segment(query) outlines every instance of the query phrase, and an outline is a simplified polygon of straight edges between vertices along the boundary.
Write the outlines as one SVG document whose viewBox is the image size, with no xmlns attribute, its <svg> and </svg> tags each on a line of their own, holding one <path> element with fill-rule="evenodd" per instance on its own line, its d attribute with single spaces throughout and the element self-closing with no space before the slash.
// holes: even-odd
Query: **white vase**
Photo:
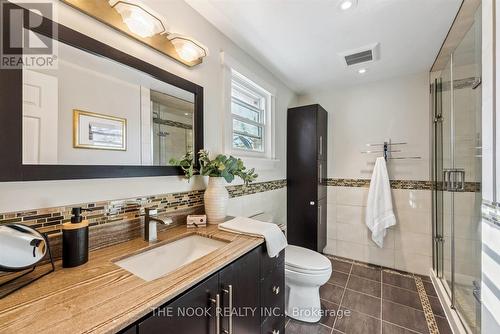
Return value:
<svg viewBox="0 0 500 334">
<path fill-rule="evenodd" d="M 204 196 L 205 213 L 207 216 L 207 220 L 209 224 L 218 224 L 224 221 L 227 213 L 227 208 L 228 204 L 229 194 L 225 186 L 225 179 L 222 177 L 209 177 L 208 187 L 205 191 Z"/>
</svg>

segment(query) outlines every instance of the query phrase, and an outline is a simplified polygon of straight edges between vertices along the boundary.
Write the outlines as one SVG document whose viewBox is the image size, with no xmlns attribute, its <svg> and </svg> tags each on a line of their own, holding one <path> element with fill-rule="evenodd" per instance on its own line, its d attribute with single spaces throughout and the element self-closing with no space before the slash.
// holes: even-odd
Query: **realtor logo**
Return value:
<svg viewBox="0 0 500 334">
<path fill-rule="evenodd" d="M 1 33 L 0 54 L 0 68 L 5 69 L 36 68 L 52 69 L 56 68 L 57 62 L 56 49 L 54 41 L 57 37 L 57 30 L 54 23 L 55 4 L 50 0 L 12 1 L 0 0 Z"/>
</svg>

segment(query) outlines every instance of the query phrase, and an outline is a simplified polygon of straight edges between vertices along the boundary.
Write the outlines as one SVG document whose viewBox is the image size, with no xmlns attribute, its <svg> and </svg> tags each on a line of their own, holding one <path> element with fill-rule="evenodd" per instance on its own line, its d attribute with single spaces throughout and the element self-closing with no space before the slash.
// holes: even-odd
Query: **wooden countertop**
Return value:
<svg viewBox="0 0 500 334">
<path fill-rule="evenodd" d="M 91 252 L 88 263 L 75 268 L 62 268 L 61 261 L 56 261 L 56 271 L 44 277 L 32 284 L 0 300 L 0 333 L 90 333 L 113 333 L 124 328 L 151 312 L 153 308 L 160 306 L 172 299 L 262 243 L 264 239 L 219 231 L 216 225 L 210 225 L 205 228 L 189 229 L 184 225 L 157 234 L 159 241 L 152 245 L 140 238 Z M 149 248 L 193 234 L 200 235 L 228 242 L 225 246 L 161 278 L 147 282 L 114 264 L 116 260 Z"/>
</svg>

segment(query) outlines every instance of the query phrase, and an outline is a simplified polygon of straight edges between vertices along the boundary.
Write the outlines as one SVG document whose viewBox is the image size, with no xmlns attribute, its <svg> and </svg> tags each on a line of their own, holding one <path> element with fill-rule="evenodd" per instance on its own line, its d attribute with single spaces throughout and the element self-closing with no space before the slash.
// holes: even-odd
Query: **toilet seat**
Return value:
<svg viewBox="0 0 500 334">
<path fill-rule="evenodd" d="M 321 254 L 317 252 L 304 248 L 292 245 L 287 245 L 285 253 L 285 268 L 288 270 L 300 273 L 316 275 L 317 274 L 322 274 L 326 272 L 331 271 L 331 263 L 328 258 Z"/>
</svg>

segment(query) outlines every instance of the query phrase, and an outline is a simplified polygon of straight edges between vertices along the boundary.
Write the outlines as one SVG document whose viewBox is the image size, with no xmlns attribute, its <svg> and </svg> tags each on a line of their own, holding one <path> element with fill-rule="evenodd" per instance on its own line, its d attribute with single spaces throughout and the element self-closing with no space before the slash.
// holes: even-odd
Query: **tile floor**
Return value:
<svg viewBox="0 0 500 334">
<path fill-rule="evenodd" d="M 452 333 L 429 277 L 399 272 L 388 269 L 338 258 L 331 258 L 333 271 L 330 280 L 319 290 L 323 309 L 329 311 L 317 324 L 308 324 L 288 318 L 286 326 L 287 334 L 380 334 L 413 334 L 417 333 L 426 334 L 448 334 Z M 418 292 L 417 283 L 421 281 L 424 285 L 420 292 L 427 297 L 433 314 L 428 313 L 426 318 L 422 304 L 421 297 Z M 435 320 L 434 327 L 432 323 L 432 314 Z"/>
</svg>

